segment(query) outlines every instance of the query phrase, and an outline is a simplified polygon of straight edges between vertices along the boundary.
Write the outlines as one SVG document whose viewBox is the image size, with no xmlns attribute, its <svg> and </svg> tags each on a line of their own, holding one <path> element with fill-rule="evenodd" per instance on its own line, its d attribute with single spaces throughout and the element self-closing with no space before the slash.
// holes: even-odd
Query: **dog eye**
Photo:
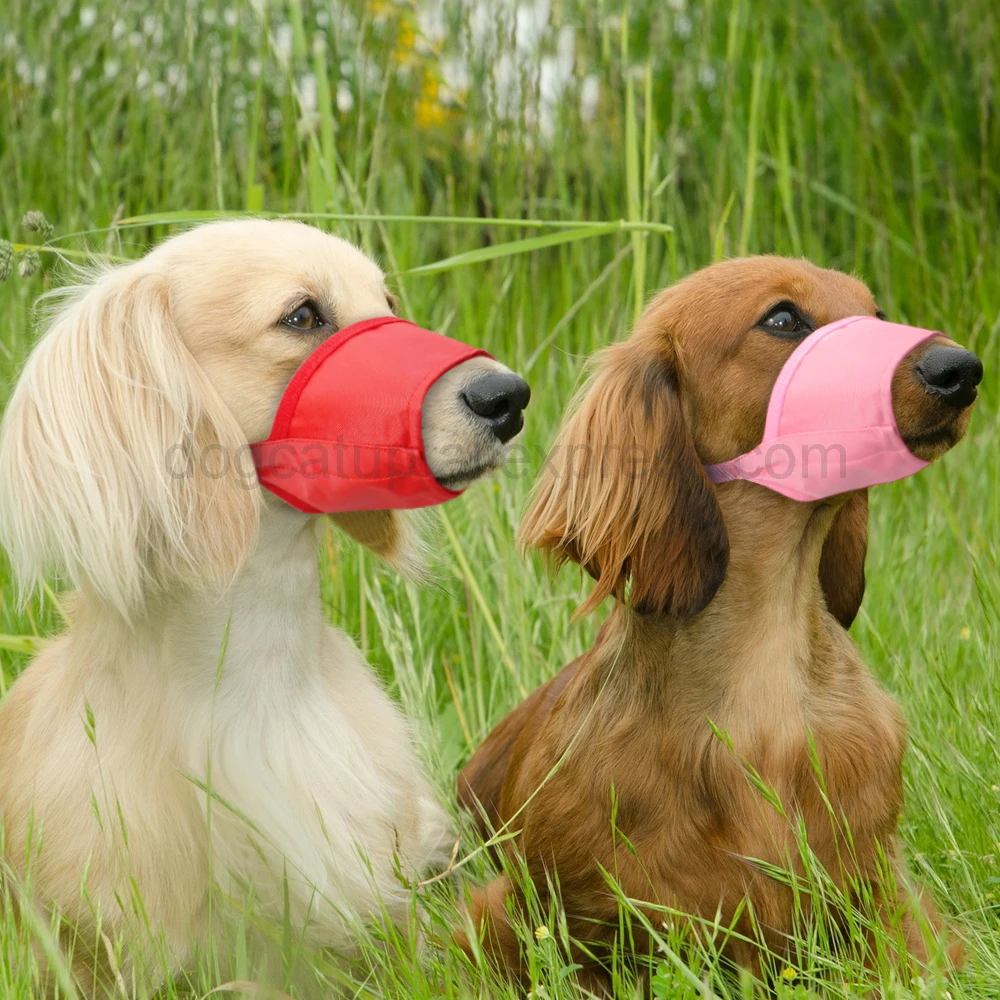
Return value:
<svg viewBox="0 0 1000 1000">
<path fill-rule="evenodd" d="M 312 301 L 304 302 L 281 320 L 282 324 L 297 331 L 310 331 L 326 325 L 320 316 L 318 309 Z"/>
<path fill-rule="evenodd" d="M 783 301 L 771 309 L 760 321 L 758 325 L 768 332 L 781 337 L 800 337 L 812 332 L 812 327 L 801 315 L 793 304 Z"/>
</svg>

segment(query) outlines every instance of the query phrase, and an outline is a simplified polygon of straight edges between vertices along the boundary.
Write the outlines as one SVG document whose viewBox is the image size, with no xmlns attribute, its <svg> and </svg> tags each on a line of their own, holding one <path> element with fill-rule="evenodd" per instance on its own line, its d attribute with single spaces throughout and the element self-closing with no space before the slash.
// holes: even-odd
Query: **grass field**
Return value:
<svg viewBox="0 0 1000 1000">
<path fill-rule="evenodd" d="M 173 231 L 168 213 L 235 211 L 310 212 L 352 217 L 315 220 L 380 256 L 410 318 L 484 346 L 526 376 L 535 390 L 521 451 L 511 468 L 430 516 L 437 554 L 433 585 L 417 591 L 335 533 L 322 557 L 329 618 L 354 635 L 425 734 L 425 757 L 447 801 L 459 766 L 505 711 L 589 644 L 596 621 L 570 621 L 587 584 L 569 570 L 553 581 L 539 563 L 519 557 L 512 541 L 530 484 L 590 351 L 626 334 L 639 306 L 653 291 L 715 258 L 759 251 L 799 255 L 863 276 L 890 318 L 944 330 L 982 356 L 987 374 L 967 441 L 922 475 L 874 491 L 868 593 L 853 634 L 872 670 L 902 704 L 911 727 L 902 830 L 914 870 L 967 937 L 972 961 L 956 978 L 904 981 L 890 966 L 838 964 L 816 936 L 804 938 L 795 972 L 769 986 L 726 974 L 711 953 L 678 952 L 665 930 L 651 990 L 659 997 L 862 995 L 987 998 L 1000 995 L 1000 510 L 998 365 L 1000 361 L 1000 12 L 993 0 L 702 0 L 635 0 L 627 10 L 609 0 L 506 0 L 424 3 L 246 0 L 6 0 L 0 11 L 0 230 L 35 274 L 0 284 L 0 407 L 33 340 L 33 301 L 67 273 L 52 248 L 133 257 Z M 510 989 L 448 945 L 463 881 L 484 878 L 488 865 L 466 837 L 459 874 L 420 893 L 429 914 L 426 946 L 384 929 L 373 931 L 361 965 L 340 971 L 321 955 L 300 957 L 319 983 L 365 997 L 501 997 Z M 60 627 L 51 601 L 18 613 L 9 574 L 0 559 L 0 698 L 25 665 L 31 641 Z M 525 929 L 538 997 L 573 997 L 556 915 L 549 938 Z M 32 971 L 9 913 L 0 922 L 0 997 L 30 997 Z M 460 255 L 567 230 L 551 224 L 621 219 L 655 226 L 598 233 L 585 227 L 546 249 L 519 244 L 478 263 Z M 164 988 L 162 996 L 202 996 L 222 984 L 208 958 L 187 980 Z M 57 232 L 37 258 L 19 248 L 42 240 L 20 226 L 27 209 L 43 209 Z M 458 256 L 436 273 L 406 274 L 407 270 Z M 521 229 L 486 219 L 534 220 Z M 625 970 L 619 995 L 634 992 Z"/>
</svg>

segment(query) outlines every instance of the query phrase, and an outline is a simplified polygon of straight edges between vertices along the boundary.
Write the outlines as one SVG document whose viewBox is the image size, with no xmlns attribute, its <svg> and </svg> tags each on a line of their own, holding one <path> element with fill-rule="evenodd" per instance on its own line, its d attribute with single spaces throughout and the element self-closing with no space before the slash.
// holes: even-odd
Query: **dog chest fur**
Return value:
<svg viewBox="0 0 1000 1000">
<path fill-rule="evenodd" d="M 788 680 L 802 665 L 788 647 L 765 646 L 758 658 L 739 662 L 746 673 L 735 686 L 703 678 L 692 684 L 699 659 L 674 649 L 671 656 L 651 632 L 656 625 L 616 611 L 593 651 L 583 658 L 549 717 L 560 721 L 513 751 L 522 768 L 502 796 L 501 815 L 538 787 L 530 809 L 518 818 L 520 851 L 546 868 L 555 865 L 568 911 L 585 898 L 580 910 L 614 919 L 615 905 L 594 862 L 616 874 L 627 894 L 707 915 L 718 911 L 730 919 L 745 894 L 774 927 L 790 930 L 792 893 L 754 867 L 753 859 L 801 870 L 795 828 L 799 818 L 809 831 L 810 846 L 839 881 L 846 874 L 875 875 L 874 839 L 890 840 L 900 807 L 899 770 L 904 738 L 895 707 L 861 667 L 855 652 L 845 659 L 839 626 L 830 618 L 820 624 L 819 646 L 831 645 L 836 655 L 809 661 L 829 671 L 823 688 Z M 839 869 L 845 825 L 861 848 L 855 864 Z M 783 816 L 753 784 L 753 774 L 783 803 Z M 546 782 L 547 769 L 572 742 L 578 747 Z M 703 662 L 725 663 L 719 656 Z"/>
<path fill-rule="evenodd" d="M 447 820 L 415 762 L 409 728 L 346 636 L 327 625 L 320 606 L 315 522 L 286 508 L 266 514 L 259 548 L 222 598 L 199 592 L 173 596 L 133 626 L 96 611 L 77 616 L 77 626 L 35 661 L 0 709 L 1 748 L 0 793 L 9 859 L 24 858 L 23 839 L 30 826 L 40 847 L 29 868 L 55 904 L 85 927 L 94 923 L 80 892 L 83 871 L 89 895 L 112 930 L 138 934 L 132 902 L 119 897 L 124 873 L 132 874 L 144 909 L 180 964 L 205 937 L 209 873 L 229 897 L 251 899 L 272 918 L 282 919 L 286 882 L 293 926 L 309 928 L 309 940 L 348 947 L 351 920 L 377 911 L 381 901 L 394 916 L 404 916 L 408 895 L 393 871 L 414 872 L 442 857 L 449 842 Z"/>
</svg>

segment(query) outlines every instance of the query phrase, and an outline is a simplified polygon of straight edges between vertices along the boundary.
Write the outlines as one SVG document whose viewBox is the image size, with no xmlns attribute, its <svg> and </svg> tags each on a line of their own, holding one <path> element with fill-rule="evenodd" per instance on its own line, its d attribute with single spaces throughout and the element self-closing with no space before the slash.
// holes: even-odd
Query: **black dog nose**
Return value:
<svg viewBox="0 0 1000 1000">
<path fill-rule="evenodd" d="M 977 387 L 983 377 L 983 366 L 981 360 L 974 354 L 960 347 L 935 346 L 928 351 L 916 365 L 916 371 L 928 392 L 939 397 L 942 401 L 957 409 L 963 409 L 971 405 L 977 398 Z"/>
<path fill-rule="evenodd" d="M 477 377 L 464 391 L 463 398 L 467 406 L 478 416 L 488 422 L 497 438 L 504 444 L 517 434 L 523 427 L 523 410 L 530 400 L 530 388 L 524 380 L 513 372 L 491 371 Z"/>
</svg>

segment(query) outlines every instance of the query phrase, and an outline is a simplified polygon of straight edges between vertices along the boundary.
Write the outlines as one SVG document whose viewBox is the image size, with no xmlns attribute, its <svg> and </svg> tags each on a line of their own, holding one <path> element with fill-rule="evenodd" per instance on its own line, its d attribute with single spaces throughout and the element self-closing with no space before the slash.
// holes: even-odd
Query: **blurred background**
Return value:
<svg viewBox="0 0 1000 1000">
<path fill-rule="evenodd" d="M 953 990 L 983 997 L 999 987 L 1000 724 L 996 706 L 1000 609 L 997 368 L 1000 363 L 1000 128 L 998 117 L 1000 9 L 994 0 L 634 0 L 425 0 L 421 2 L 306 0 L 5 0 L 0 15 L 0 236 L 11 242 L 0 268 L 0 407 L 36 334 L 34 300 L 88 252 L 133 257 L 201 212 L 314 213 L 313 222 L 356 241 L 379 258 L 411 319 L 486 347 L 528 378 L 535 389 L 522 448 L 509 470 L 427 517 L 436 555 L 434 583 L 424 591 L 402 582 L 332 531 L 322 556 L 329 617 L 352 633 L 425 731 L 427 758 L 447 798 L 455 771 L 493 724 L 524 694 L 589 645 L 595 621 L 570 621 L 587 584 L 569 570 L 553 582 L 540 564 L 516 554 L 512 537 L 530 485 L 590 352 L 625 334 L 652 292 L 711 260 L 747 253 L 799 254 L 867 280 L 890 319 L 941 329 L 982 356 L 987 373 L 967 441 L 921 476 L 875 491 L 867 602 L 853 631 L 869 663 L 902 704 L 912 727 L 904 831 L 917 870 L 975 943 L 973 969 Z M 0 565 L 0 697 L 40 637 L 60 625 L 52 600 L 18 611 L 4 562 Z M 564 232 L 576 223 L 575 237 L 545 248 L 515 242 Z M 634 227 L 595 235 L 578 224 L 618 220 Z M 41 210 L 55 231 L 21 223 L 28 210 Z M 469 261 L 469 252 L 502 247 L 490 261 Z M 437 272 L 406 273 L 440 260 Z"/>
<path fill-rule="evenodd" d="M 11 239 L 26 207 L 44 209 L 61 234 L 107 226 L 116 219 L 170 208 L 520 217 L 555 220 L 645 218 L 672 223 L 676 237 L 649 241 L 643 292 L 716 256 L 759 251 L 806 254 L 838 268 L 859 268 L 897 312 L 917 294 L 932 293 L 938 315 L 959 326 L 985 291 L 997 218 L 997 9 L 991 0 L 796 0 L 778 5 L 729 0 L 611 3 L 606 0 L 425 0 L 421 2 L 206 2 L 7 0 L 0 24 L 0 93 L 2 99 L 0 221 Z M 392 242 L 400 268 L 495 238 L 487 228 L 459 236 L 453 229 L 339 226 L 384 253 Z M 130 232 L 128 240 L 147 244 L 159 231 Z M 605 241 L 595 252 L 611 261 L 617 248 Z"/>
</svg>

